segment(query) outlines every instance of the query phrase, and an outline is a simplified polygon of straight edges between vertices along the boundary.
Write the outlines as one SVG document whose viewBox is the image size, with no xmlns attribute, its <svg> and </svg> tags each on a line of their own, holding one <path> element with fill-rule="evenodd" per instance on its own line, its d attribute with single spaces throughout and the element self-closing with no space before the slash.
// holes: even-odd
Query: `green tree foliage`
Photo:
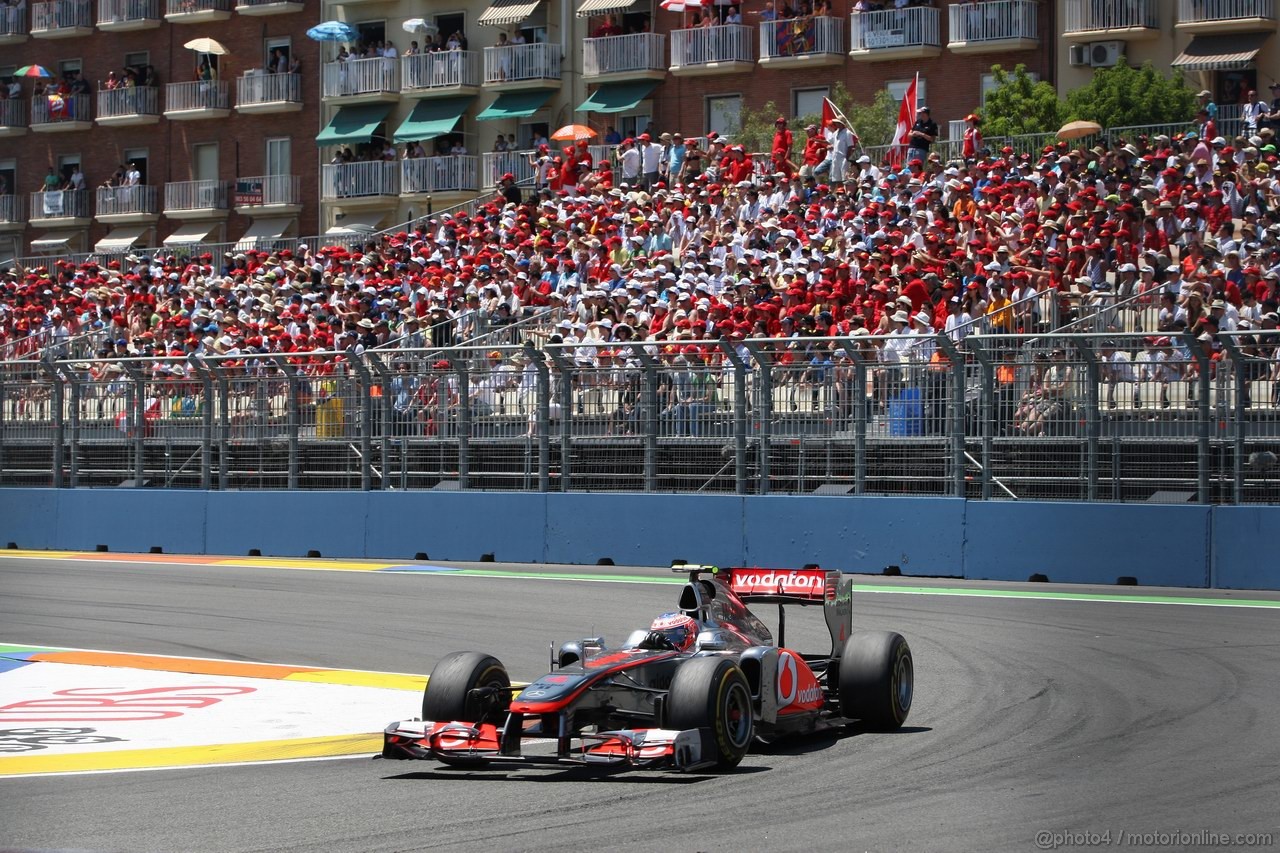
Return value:
<svg viewBox="0 0 1280 853">
<path fill-rule="evenodd" d="M 1187 86 L 1180 70 L 1175 69 L 1172 77 L 1165 77 L 1148 62 L 1140 68 L 1129 67 L 1122 59 L 1115 67 L 1096 69 L 1089 85 L 1070 91 L 1066 101 L 1066 119 L 1095 121 L 1106 128 L 1136 125 L 1189 122 L 1194 118 L 1196 106 L 1195 92 Z"/>
<path fill-rule="evenodd" d="M 865 146 L 885 145 L 891 142 L 897 118 L 898 105 L 886 89 L 879 89 L 870 103 L 856 102 L 843 83 L 836 83 L 829 96 L 832 101 L 845 115 Z M 740 116 L 740 127 L 733 137 L 735 143 L 745 146 L 749 152 L 766 152 L 770 150 L 775 129 L 774 122 L 781 113 L 775 103 L 771 101 L 758 110 L 742 109 Z M 803 151 L 805 135 L 804 128 L 809 124 L 821 124 L 820 114 L 802 116 L 789 120 L 788 124 L 794 135 L 794 152 L 797 156 Z"/>
<path fill-rule="evenodd" d="M 1027 73 L 1025 65 L 1019 64 L 1010 73 L 997 64 L 991 69 L 996 85 L 987 95 L 985 107 L 975 110 L 982 118 L 982 133 L 988 138 L 1055 131 L 1063 122 L 1064 108 L 1051 83 L 1034 81 Z"/>
</svg>

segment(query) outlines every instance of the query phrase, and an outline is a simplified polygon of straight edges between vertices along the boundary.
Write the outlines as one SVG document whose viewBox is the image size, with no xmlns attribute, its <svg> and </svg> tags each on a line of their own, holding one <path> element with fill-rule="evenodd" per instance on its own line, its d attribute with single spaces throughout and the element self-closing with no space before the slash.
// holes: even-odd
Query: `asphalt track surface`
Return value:
<svg viewBox="0 0 1280 853">
<path fill-rule="evenodd" d="M 517 850 L 753 851 L 758 850 L 1035 850 L 1037 832 L 1275 832 L 1280 769 L 1280 611 L 1261 608 L 868 593 L 854 596 L 857 627 L 901 630 L 916 654 L 917 692 L 906 730 L 891 734 L 857 733 L 757 750 L 731 775 L 588 774 L 555 770 L 456 771 L 423 764 L 362 759 L 0 780 L 0 846 L 142 851 Z M 616 641 L 674 603 L 677 586 L 534 579 L 0 559 L 0 641 L 422 673 L 444 652 L 469 648 L 496 652 L 517 680 L 545 672 L 548 641 L 600 634 Z M 788 620 L 789 646 L 813 645 L 823 636 L 819 615 L 807 613 Z M 940 581 L 939 586 L 1016 592 L 1031 587 Z M 1114 593 L 1116 588 L 1053 587 L 1059 590 Z M 1226 597 L 1276 600 L 1274 594 L 1236 593 Z M 1215 597 L 1213 593 L 1160 591 L 1173 596 Z"/>
</svg>

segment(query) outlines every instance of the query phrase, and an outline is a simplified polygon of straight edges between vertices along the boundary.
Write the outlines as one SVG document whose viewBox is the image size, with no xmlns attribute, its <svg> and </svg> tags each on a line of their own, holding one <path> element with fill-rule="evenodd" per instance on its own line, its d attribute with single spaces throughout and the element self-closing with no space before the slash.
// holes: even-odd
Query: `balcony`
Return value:
<svg viewBox="0 0 1280 853">
<path fill-rule="evenodd" d="M 670 72 L 675 76 L 686 76 L 740 73 L 750 71 L 755 62 L 753 43 L 755 39 L 752 28 L 744 25 L 725 25 L 708 28 L 672 30 Z"/>
<path fill-rule="evenodd" d="M 536 171 L 529 161 L 529 156 L 536 152 L 530 151 L 488 152 L 481 154 L 480 178 L 484 189 L 491 189 L 497 186 L 502 175 L 509 173 L 513 175 L 517 183 L 524 183 L 533 180 Z"/>
<path fill-rule="evenodd" d="M 1275 31 L 1277 27 L 1276 0 L 1179 0 L 1176 29 L 1195 34 L 1216 34 L 1267 31 Z"/>
<path fill-rule="evenodd" d="M 235 11 L 241 15 L 252 16 L 264 16 L 295 13 L 302 11 L 305 7 L 304 2 L 293 2 L 289 0 L 236 0 Z"/>
<path fill-rule="evenodd" d="M 403 160 L 397 164 L 400 168 L 400 194 L 405 195 L 427 194 L 440 195 L 455 193 L 473 193 L 479 190 L 479 158 L 472 155 L 451 155 Z"/>
<path fill-rule="evenodd" d="M 233 204 L 235 211 L 240 214 L 256 216 L 268 214 L 277 214 L 284 215 L 300 213 L 302 208 L 299 175 L 270 175 L 236 178 Z"/>
<path fill-rule="evenodd" d="M 24 199 L 21 195 L 6 194 L 0 196 L 0 232 L 19 231 L 25 229 L 26 223 Z"/>
<path fill-rule="evenodd" d="M 171 83 L 166 85 L 164 116 L 171 120 L 195 120 L 225 118 L 230 114 L 230 104 L 228 86 L 225 81 L 196 81 L 184 83 Z"/>
<path fill-rule="evenodd" d="M 86 130 L 92 128 L 92 97 L 88 95 L 71 95 L 66 97 L 56 96 L 42 96 L 31 99 L 30 129 L 36 132 L 64 132 Z"/>
<path fill-rule="evenodd" d="M 25 42 L 29 36 L 29 30 L 27 22 L 27 9 L 14 6 L 10 6 L 1 11 L 6 13 L 0 16 L 0 45 L 13 45 Z"/>
<path fill-rule="evenodd" d="M 173 24 L 197 24 L 227 20 L 231 17 L 231 0 L 166 0 L 165 20 Z"/>
<path fill-rule="evenodd" d="M 101 223 L 121 224 L 155 222 L 159 214 L 158 199 L 158 188 L 150 185 L 137 185 L 117 187 L 100 187 L 96 190 L 95 219 Z"/>
<path fill-rule="evenodd" d="M 67 227 L 87 227 L 90 222 L 89 190 L 69 190 L 67 191 L 35 192 L 30 194 L 29 213 L 30 224 L 48 228 Z"/>
<path fill-rule="evenodd" d="M 109 32 L 120 32 L 153 29 L 158 28 L 161 22 L 160 0 L 98 0 L 97 26 L 99 30 Z"/>
<path fill-rule="evenodd" d="M 225 218 L 229 211 L 227 182 L 216 180 L 199 180 L 195 181 L 169 182 L 164 185 L 164 215 L 171 219 L 210 219 Z"/>
<path fill-rule="evenodd" d="M 937 57 L 941 52 L 939 9 L 932 7 L 911 7 L 899 9 L 851 14 L 851 45 L 850 56 L 856 60 L 875 62 L 900 59 Z"/>
<path fill-rule="evenodd" d="M 948 47 L 952 52 L 974 54 L 1036 49 L 1040 44 L 1037 23 L 1037 3 L 1033 0 L 990 0 L 981 4 L 953 4 L 949 6 L 949 30 Z"/>
<path fill-rule="evenodd" d="M 31 33 L 32 38 L 57 39 L 78 37 L 91 34 L 93 30 L 93 19 L 89 0 L 54 0 L 32 4 Z"/>
<path fill-rule="evenodd" d="M 401 93 L 415 97 L 429 97 L 435 95 L 478 94 L 481 83 L 481 55 L 473 51 L 442 51 L 401 57 Z"/>
<path fill-rule="evenodd" d="M 31 110 L 26 100 L 15 99 L 11 100 L 0 100 L 0 138 L 9 138 L 22 136 L 27 133 Z"/>
<path fill-rule="evenodd" d="M 1062 24 L 1064 34 L 1076 39 L 1087 40 L 1112 39 L 1140 40 L 1159 38 L 1159 0 L 1065 0 L 1064 17 Z"/>
<path fill-rule="evenodd" d="M 599 83 L 645 79 L 661 80 L 666 76 L 668 65 L 665 56 L 665 35 L 652 33 L 635 34 L 583 39 L 583 79 L 589 82 Z"/>
<path fill-rule="evenodd" d="M 535 43 L 500 47 L 488 47 L 484 49 L 484 87 L 493 91 L 515 91 L 533 89 L 554 89 L 560 87 L 562 59 L 560 45 L 553 43 Z"/>
<path fill-rule="evenodd" d="M 326 101 L 343 104 L 350 104 L 398 101 L 400 91 L 399 66 L 396 60 L 385 58 L 369 58 L 325 63 L 323 73 L 323 96 Z"/>
<path fill-rule="evenodd" d="M 374 161 L 321 166 L 321 201 L 338 203 L 342 208 L 352 208 L 384 205 L 389 198 L 399 197 L 401 169 L 399 162 Z"/>
<path fill-rule="evenodd" d="M 281 113 L 302 111 L 302 84 L 300 75 L 287 73 L 278 74 L 254 73 L 244 75 L 236 79 L 236 111 L 241 114 Z"/>
<path fill-rule="evenodd" d="M 759 29 L 759 60 L 760 65 L 817 67 L 843 64 L 845 58 L 843 20 L 825 16 L 809 16 L 761 22 Z"/>
<path fill-rule="evenodd" d="M 101 126 L 132 126 L 158 123 L 160 115 L 159 102 L 159 92 L 157 87 L 134 87 L 98 91 L 97 96 L 97 111 L 96 122 Z"/>
</svg>

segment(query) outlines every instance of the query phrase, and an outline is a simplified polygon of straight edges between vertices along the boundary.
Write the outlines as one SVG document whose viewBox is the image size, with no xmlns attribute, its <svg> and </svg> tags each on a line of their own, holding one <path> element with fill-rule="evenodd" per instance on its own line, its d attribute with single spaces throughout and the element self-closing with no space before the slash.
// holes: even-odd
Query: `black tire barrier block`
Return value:
<svg viewBox="0 0 1280 853">
<path fill-rule="evenodd" d="M 597 560 L 597 566 L 612 566 L 616 564 L 613 559 L 609 557 L 602 557 Z"/>
<path fill-rule="evenodd" d="M 150 546 L 149 552 L 153 554 L 163 554 L 163 546 Z"/>
<path fill-rule="evenodd" d="M 816 570 L 820 569 L 819 564 L 815 563 L 805 563 L 802 568 L 806 571 L 812 570 Z"/>
<path fill-rule="evenodd" d="M 1034 583 L 1045 583 L 1049 582 L 1049 578 L 1044 573 L 1034 573 L 1029 577 L 1028 581 Z"/>
<path fill-rule="evenodd" d="M 1133 586 L 1138 585 L 1138 579 L 1134 576 L 1119 576 L 1116 580 L 1116 585 Z"/>
<path fill-rule="evenodd" d="M 883 571 L 883 575 L 896 577 L 902 574 L 900 567 L 896 565 L 885 566 Z"/>
<path fill-rule="evenodd" d="M 492 553 L 486 553 L 481 555 L 480 562 L 495 562 L 495 555 Z"/>
<path fill-rule="evenodd" d="M 419 552 L 415 553 L 414 560 L 419 561 L 424 561 L 429 560 L 428 552 Z"/>
<path fill-rule="evenodd" d="M 322 556 L 320 551 L 313 549 L 306 553 L 307 558 L 319 558 Z"/>
<path fill-rule="evenodd" d="M 95 550 L 98 552 L 108 552 L 109 550 L 108 546 L 104 544 L 98 544 Z"/>
<path fill-rule="evenodd" d="M 6 548 L 9 550 L 18 550 L 18 546 L 16 542 L 8 542 Z"/>
<path fill-rule="evenodd" d="M 672 567 L 683 566 L 687 565 L 688 561 L 684 559 L 674 559 L 670 562 Z"/>
<path fill-rule="evenodd" d="M 248 557 L 261 557 L 262 553 L 260 549 L 256 548 L 252 548 L 248 550 Z"/>
</svg>

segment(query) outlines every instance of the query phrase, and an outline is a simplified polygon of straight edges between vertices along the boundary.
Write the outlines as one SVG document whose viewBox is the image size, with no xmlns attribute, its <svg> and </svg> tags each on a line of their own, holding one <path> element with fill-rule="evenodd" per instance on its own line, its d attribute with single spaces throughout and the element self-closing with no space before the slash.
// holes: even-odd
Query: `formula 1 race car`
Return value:
<svg viewBox="0 0 1280 853">
<path fill-rule="evenodd" d="M 636 631 L 620 649 L 609 650 L 599 638 L 565 642 L 551 658 L 551 672 L 523 688 L 512 687 L 504 666 L 494 657 L 476 652 L 454 652 L 434 667 L 423 695 L 422 718 L 390 724 L 384 731 L 383 759 L 434 759 L 451 766 L 538 764 L 664 767 L 680 770 L 729 769 L 740 763 L 756 737 L 765 741 L 856 723 L 872 730 L 898 729 L 906 720 L 914 691 L 913 657 L 905 638 L 894 632 L 852 632 L 851 578 L 813 566 L 797 570 L 678 565 L 672 571 L 689 573 L 675 612 L 660 615 L 647 630 Z M 829 652 L 807 655 L 784 646 L 786 606 L 821 605 L 831 637 Z M 779 604 L 778 641 L 747 605 Z"/>
</svg>

